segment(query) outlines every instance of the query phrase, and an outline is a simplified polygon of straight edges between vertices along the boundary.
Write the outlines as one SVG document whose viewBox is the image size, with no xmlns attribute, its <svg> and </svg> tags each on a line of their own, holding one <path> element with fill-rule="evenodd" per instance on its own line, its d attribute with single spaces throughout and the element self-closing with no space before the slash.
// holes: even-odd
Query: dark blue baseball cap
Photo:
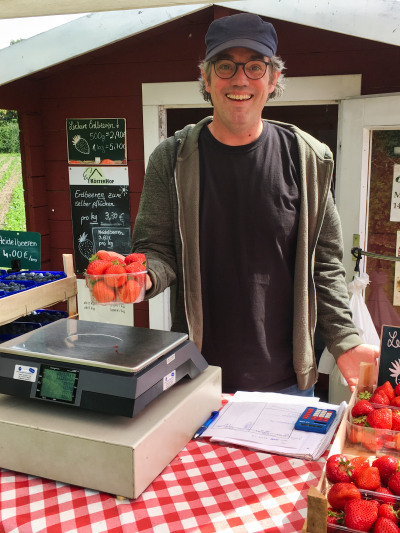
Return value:
<svg viewBox="0 0 400 533">
<path fill-rule="evenodd" d="M 216 19 L 210 25 L 205 38 L 206 48 L 206 55 L 205 60 L 208 61 L 217 54 L 227 49 L 237 47 L 242 47 L 250 49 L 260 53 L 265 56 L 270 57 L 276 54 L 277 46 L 277 34 L 272 24 L 261 19 L 258 15 L 247 13 L 241 13 Z"/>
</svg>

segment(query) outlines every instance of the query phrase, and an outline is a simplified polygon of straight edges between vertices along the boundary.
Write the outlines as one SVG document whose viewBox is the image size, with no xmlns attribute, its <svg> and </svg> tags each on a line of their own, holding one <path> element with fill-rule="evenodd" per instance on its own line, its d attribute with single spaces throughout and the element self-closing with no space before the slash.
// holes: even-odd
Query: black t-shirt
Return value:
<svg viewBox="0 0 400 533">
<path fill-rule="evenodd" d="M 223 392 L 241 390 L 275 391 L 297 383 L 293 367 L 293 280 L 300 199 L 299 182 L 299 159 L 295 135 L 280 126 L 264 123 L 263 132 L 257 140 L 248 145 L 230 146 L 222 144 L 204 127 L 199 137 L 200 159 L 200 257 L 203 312 L 203 336 L 202 353 L 210 365 L 222 366 Z"/>
</svg>

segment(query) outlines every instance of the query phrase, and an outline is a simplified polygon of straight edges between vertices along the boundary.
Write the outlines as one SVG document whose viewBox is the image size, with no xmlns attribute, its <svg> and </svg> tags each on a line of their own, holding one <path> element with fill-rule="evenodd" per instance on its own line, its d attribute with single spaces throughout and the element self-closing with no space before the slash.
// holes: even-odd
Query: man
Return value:
<svg viewBox="0 0 400 533">
<path fill-rule="evenodd" d="M 375 362 L 378 348 L 363 344 L 351 319 L 342 258 L 341 227 L 330 190 L 333 163 L 329 148 L 294 126 L 262 120 L 261 113 L 268 98 L 282 92 L 282 61 L 276 56 L 277 38 L 273 25 L 252 14 L 239 14 L 212 21 L 206 36 L 206 57 L 201 66 L 202 92 L 214 105 L 213 116 L 185 128 L 160 144 L 150 157 L 133 237 L 133 250 L 146 253 L 148 264 L 147 299 L 171 286 L 171 309 L 174 331 L 187 331 L 209 363 L 222 367 L 224 393 L 239 390 L 277 391 L 311 396 L 318 376 L 313 347 L 316 324 L 351 389 L 356 383 L 360 361 Z"/>
</svg>

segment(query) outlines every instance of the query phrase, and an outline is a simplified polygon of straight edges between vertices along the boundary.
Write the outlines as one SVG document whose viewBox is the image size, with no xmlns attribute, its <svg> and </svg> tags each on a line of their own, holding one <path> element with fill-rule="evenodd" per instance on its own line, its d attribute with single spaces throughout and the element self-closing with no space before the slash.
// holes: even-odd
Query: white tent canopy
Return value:
<svg viewBox="0 0 400 533">
<path fill-rule="evenodd" d="M 364 38 L 396 45 L 400 45 L 400 0 L 358 0 L 354 2 L 347 0 L 244 0 L 232 2 L 224 1 L 216 3 L 240 10 L 253 12 L 279 19 Z M 198 4 L 211 4 L 206 0 L 74 0 L 34 0 L 0 0 L 0 19 L 47 15 L 68 14 L 154 8 L 159 7 L 180 6 Z"/>
<path fill-rule="evenodd" d="M 92 13 L 4 49 L 0 51 L 0 85 L 4 84 L 142 32 L 212 5 L 217 5 L 242 11 L 252 12 L 268 17 L 400 46 L 400 0 L 359 0 L 355 3 L 348 0 L 317 0 L 258 0 L 224 1 L 215 3 L 185 0 L 180 1 L 162 0 L 83 0 L 72 2 L 65 0 L 54 2 L 47 0 L 0 0 L 0 18 L 21 17 L 48 14 L 90 12 Z"/>
</svg>

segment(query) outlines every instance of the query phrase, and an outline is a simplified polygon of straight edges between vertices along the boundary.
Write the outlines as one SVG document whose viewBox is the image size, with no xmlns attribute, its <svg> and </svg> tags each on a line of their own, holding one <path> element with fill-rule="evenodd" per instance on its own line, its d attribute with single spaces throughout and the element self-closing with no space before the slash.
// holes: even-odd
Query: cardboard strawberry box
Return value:
<svg viewBox="0 0 400 533">
<path fill-rule="evenodd" d="M 352 408 L 358 399 L 357 389 L 353 394 L 336 434 L 335 438 L 330 448 L 328 459 L 332 456 L 338 454 L 343 454 L 349 459 L 359 456 L 368 458 L 371 465 L 376 458 L 387 455 L 400 459 L 400 449 L 396 445 L 400 432 L 363 427 L 353 424 L 353 418 L 351 414 Z M 332 484 L 326 477 L 326 463 L 317 487 L 310 487 L 307 499 L 307 517 L 301 533 L 326 533 L 328 512 L 329 505 L 327 496 Z M 382 495 L 373 491 L 361 490 L 363 499 L 376 500 L 383 504 Z M 341 531 L 349 533 L 358 533 L 358 530 L 339 525 L 329 524 L 329 532 Z M 394 509 L 400 509 L 400 496 L 392 495 Z"/>
<path fill-rule="evenodd" d="M 144 299 L 146 282 L 146 271 L 130 273 L 109 274 L 95 275 L 85 274 L 86 284 L 89 289 L 93 304 L 109 305 L 125 303 L 125 304 L 141 302 Z"/>
</svg>

